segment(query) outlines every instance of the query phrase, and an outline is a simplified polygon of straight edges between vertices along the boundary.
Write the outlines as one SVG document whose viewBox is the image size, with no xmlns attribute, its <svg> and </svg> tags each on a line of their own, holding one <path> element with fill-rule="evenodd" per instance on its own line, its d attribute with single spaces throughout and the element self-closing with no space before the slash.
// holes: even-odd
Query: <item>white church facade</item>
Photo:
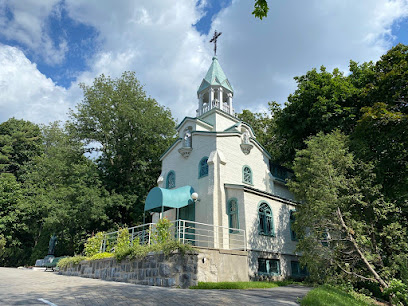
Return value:
<svg viewBox="0 0 408 306">
<path fill-rule="evenodd" d="M 285 179 L 293 175 L 288 169 L 272 164 L 270 155 L 258 142 L 251 127 L 234 116 L 233 99 L 234 92 L 215 55 L 210 67 L 198 90 L 198 107 L 196 117 L 186 117 L 177 127 L 178 138 L 161 156 L 162 168 L 157 187 L 151 190 L 147 198 L 145 210 L 154 213 L 153 222 L 164 216 L 172 221 L 185 219 L 183 225 L 189 224 L 187 231 L 179 226 L 178 238 L 183 238 L 198 247 L 246 251 L 249 277 L 263 275 L 281 277 L 299 277 L 303 275 L 298 261 L 299 257 L 296 253 L 296 237 L 291 228 L 292 212 L 296 210 L 296 203 L 286 186 Z"/>
</svg>

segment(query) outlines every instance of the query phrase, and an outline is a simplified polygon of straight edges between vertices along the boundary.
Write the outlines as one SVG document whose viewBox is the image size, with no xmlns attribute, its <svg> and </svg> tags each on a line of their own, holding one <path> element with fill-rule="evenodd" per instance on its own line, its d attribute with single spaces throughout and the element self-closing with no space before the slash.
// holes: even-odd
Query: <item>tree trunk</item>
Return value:
<svg viewBox="0 0 408 306">
<path fill-rule="evenodd" d="M 374 277 L 375 279 L 383 289 L 384 289 L 388 288 L 388 284 L 383 280 L 370 264 L 360 249 L 352 234 L 351 234 L 349 229 L 345 223 L 340 209 L 338 206 L 337 210 L 337 214 L 340 220 L 342 226 L 347 233 L 348 237 L 352 243 L 354 248 L 366 266 L 367 268 Z"/>
</svg>

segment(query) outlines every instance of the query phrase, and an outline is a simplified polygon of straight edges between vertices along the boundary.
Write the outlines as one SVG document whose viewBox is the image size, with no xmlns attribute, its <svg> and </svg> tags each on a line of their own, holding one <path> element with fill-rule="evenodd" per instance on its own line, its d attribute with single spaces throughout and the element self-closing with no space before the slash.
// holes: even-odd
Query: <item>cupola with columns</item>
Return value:
<svg viewBox="0 0 408 306">
<path fill-rule="evenodd" d="M 233 88 L 222 69 L 218 61 L 217 55 L 212 58 L 212 63 L 197 92 L 199 102 L 199 106 L 197 110 L 197 116 L 200 116 L 204 114 L 214 108 L 217 108 L 231 115 L 234 115 L 234 111 L 232 106 Z"/>
</svg>

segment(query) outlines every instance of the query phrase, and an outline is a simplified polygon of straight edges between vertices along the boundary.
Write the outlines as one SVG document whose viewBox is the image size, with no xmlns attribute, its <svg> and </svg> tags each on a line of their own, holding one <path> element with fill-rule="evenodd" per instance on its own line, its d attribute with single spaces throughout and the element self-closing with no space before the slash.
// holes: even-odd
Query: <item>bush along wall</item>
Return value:
<svg viewBox="0 0 408 306">
<path fill-rule="evenodd" d="M 72 262 L 60 268 L 59 273 L 65 275 L 79 276 L 114 281 L 128 282 L 136 284 L 156 286 L 173 287 L 187 288 L 198 284 L 197 277 L 198 261 L 197 254 L 191 253 L 186 254 L 174 253 L 170 255 L 166 255 L 162 252 L 153 252 L 140 259 L 126 259 L 119 261 L 114 258 L 109 258 L 94 260 L 83 260 L 76 264 Z"/>
<path fill-rule="evenodd" d="M 172 225 L 167 219 L 163 218 L 157 223 L 157 231 L 152 234 L 153 245 L 140 245 L 138 240 L 134 240 L 132 244 L 129 239 L 129 232 L 127 228 L 120 229 L 117 236 L 116 242 L 107 248 L 113 252 L 99 253 L 103 242 L 104 233 L 98 233 L 93 237 L 89 238 L 85 244 L 84 251 L 85 256 L 76 256 L 62 259 L 58 264 L 60 274 L 102 279 L 107 280 L 129 282 L 137 284 L 158 286 L 187 288 L 191 286 L 197 285 L 197 251 L 189 245 L 182 244 L 169 235 Z"/>
</svg>

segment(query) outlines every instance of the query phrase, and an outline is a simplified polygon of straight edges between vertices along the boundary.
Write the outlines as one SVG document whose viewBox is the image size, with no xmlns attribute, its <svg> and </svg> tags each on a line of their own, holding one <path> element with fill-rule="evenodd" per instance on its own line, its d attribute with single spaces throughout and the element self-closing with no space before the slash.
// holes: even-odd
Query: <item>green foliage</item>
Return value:
<svg viewBox="0 0 408 306">
<path fill-rule="evenodd" d="M 43 126 L 43 138 L 45 145 L 44 154 L 34 159 L 32 163 L 25 167 L 26 173 L 24 177 L 26 189 L 28 195 L 25 210 L 29 212 L 30 217 L 31 229 L 34 233 L 34 255 L 40 255 L 35 251 L 37 247 L 41 247 L 42 252 L 47 252 L 43 245 L 48 242 L 50 233 L 55 232 L 59 239 L 56 250 L 56 255 L 71 255 L 82 251 L 83 243 L 88 233 L 103 226 L 106 220 L 104 195 L 106 195 L 98 175 L 96 165 L 84 156 L 85 151 L 81 143 L 70 135 L 55 122 L 49 126 Z"/>
<path fill-rule="evenodd" d="M 294 227 L 299 238 L 298 248 L 303 254 L 301 261 L 307 265 L 311 278 L 319 281 L 342 282 L 368 278 L 378 282 L 383 288 L 387 285 L 380 282 L 372 269 L 378 271 L 385 279 L 388 275 L 383 270 L 382 251 L 382 231 L 378 231 L 379 225 L 387 215 L 392 216 L 394 210 L 391 203 L 384 202 L 373 179 L 372 166 L 358 163 L 349 151 L 347 137 L 338 131 L 328 134 L 320 133 L 306 141 L 307 149 L 298 151 L 294 164 L 296 179 L 288 183 L 291 189 L 302 203 L 297 209 Z M 394 234 L 399 233 L 395 239 L 404 245 L 405 229 L 393 227 Z M 366 264 L 359 252 L 363 253 L 370 266 Z"/>
<path fill-rule="evenodd" d="M 327 285 L 318 287 L 312 290 L 302 299 L 300 303 L 302 306 L 306 306 L 310 305 L 317 306 L 329 305 L 334 306 L 347 306 L 352 305 L 359 306 L 374 305 L 374 303 L 368 299 L 354 294 L 354 296 L 335 287 Z"/>
<path fill-rule="evenodd" d="M 123 228 L 119 230 L 117 238 L 117 241 L 114 248 L 114 255 L 117 260 L 120 261 L 124 259 L 131 254 L 131 250 L 129 232 L 128 228 Z"/>
<path fill-rule="evenodd" d="M 147 96 L 143 87 L 132 72 L 124 72 L 120 78 L 114 79 L 102 75 L 94 80 L 93 86 L 80 85 L 84 92 L 84 100 L 77 107 L 77 111 L 71 113 L 70 130 L 86 144 L 98 144 L 89 150 L 100 153 L 96 162 L 105 187 L 116 198 L 109 202 L 107 212 L 110 219 L 118 225 L 133 224 L 141 220 L 145 197 L 150 189 L 156 185 L 156 179 L 160 172 L 161 165 L 159 158 L 173 140 L 175 123 L 169 110 L 161 106 L 153 99 Z"/>
<path fill-rule="evenodd" d="M 105 235 L 105 232 L 99 232 L 92 237 L 88 238 L 84 246 L 84 252 L 87 257 L 91 257 L 99 253 L 101 249 Z"/>
<path fill-rule="evenodd" d="M 268 4 L 266 0 L 255 0 L 254 9 L 254 10 L 252 13 L 255 17 L 261 19 L 261 20 L 265 17 L 267 17 L 267 14 L 269 10 Z"/>
<path fill-rule="evenodd" d="M 408 305 L 408 285 L 403 283 L 401 280 L 393 279 L 389 284 L 389 288 L 386 289 L 385 292 L 387 294 L 391 297 L 392 304 L 399 305 Z"/>
<path fill-rule="evenodd" d="M 113 258 L 114 256 L 114 254 L 108 252 L 104 252 L 102 253 L 98 253 L 86 258 L 88 260 L 96 260 L 108 258 Z"/>
<path fill-rule="evenodd" d="M 1 261 L 5 250 L 6 240 L 4 236 L 2 235 L 0 235 L 0 259 Z"/>
<path fill-rule="evenodd" d="M 259 289 L 274 288 L 283 285 L 278 282 L 198 282 L 198 284 L 199 285 L 190 287 L 190 289 Z"/>
<path fill-rule="evenodd" d="M 61 268 L 65 268 L 72 264 L 73 265 L 78 265 L 81 261 L 86 260 L 87 260 L 87 257 L 83 256 L 78 256 L 78 255 L 76 256 L 63 258 L 57 263 L 57 267 Z"/>
<path fill-rule="evenodd" d="M 27 121 L 12 118 L 7 121 L 0 124 L 0 173 L 10 173 L 19 178 L 21 174 L 21 167 L 25 164 L 29 162 L 35 157 L 41 154 L 43 149 L 40 129 L 38 125 Z"/>
<path fill-rule="evenodd" d="M 24 208 L 24 196 L 21 184 L 17 181 L 15 176 L 10 173 L 0 173 L 0 233 L 5 239 L 6 243 L 3 252 L 2 260 L 6 266 L 10 264 L 16 265 L 19 264 L 22 259 L 26 258 L 24 247 L 24 243 L 27 239 L 26 236 L 29 231 L 29 226 L 24 222 L 27 216 L 27 212 Z"/>
<path fill-rule="evenodd" d="M 171 227 L 172 229 L 173 225 L 168 219 L 164 217 L 159 220 L 156 225 L 155 229 L 152 234 L 151 232 L 152 239 L 154 243 L 160 244 L 164 243 L 168 241 L 172 238 Z"/>
<path fill-rule="evenodd" d="M 275 118 L 276 124 L 275 133 L 276 141 L 279 145 L 279 153 L 276 157 L 276 161 L 281 163 L 290 165 L 294 159 L 296 150 L 305 148 L 305 140 L 319 132 L 323 132 L 327 133 L 337 129 L 347 132 L 353 127 L 359 115 L 359 109 L 354 107 L 355 102 L 355 98 L 359 91 L 348 78 L 342 74 L 338 69 L 334 69 L 332 73 L 328 72 L 323 65 L 319 71 L 313 69 L 302 76 L 295 77 L 298 86 L 294 93 L 289 95 L 288 100 L 283 109 L 275 111 Z"/>
<path fill-rule="evenodd" d="M 179 254 L 183 255 L 187 253 L 195 253 L 196 251 L 192 246 L 188 244 L 184 244 L 181 242 L 177 240 L 173 239 L 170 240 L 157 245 L 158 250 L 163 252 L 166 256 L 170 255 L 176 252 L 181 253 Z"/>
</svg>

